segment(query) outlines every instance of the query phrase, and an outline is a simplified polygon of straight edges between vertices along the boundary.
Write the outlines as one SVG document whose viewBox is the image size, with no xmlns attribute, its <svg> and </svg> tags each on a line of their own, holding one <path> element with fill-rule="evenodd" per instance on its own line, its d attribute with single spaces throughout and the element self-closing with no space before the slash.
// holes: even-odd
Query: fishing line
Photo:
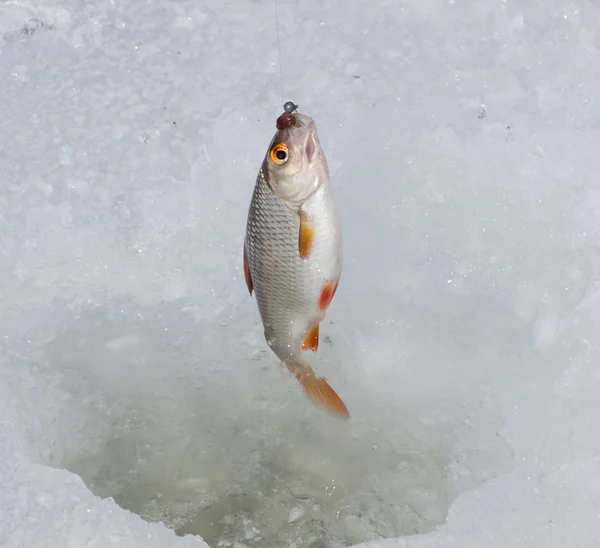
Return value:
<svg viewBox="0 0 600 548">
<path fill-rule="evenodd" d="M 280 80 L 281 96 L 281 102 L 284 103 L 284 93 L 282 72 L 281 53 L 280 39 L 279 22 L 278 5 L 278 1 L 274 0 L 275 13 L 276 27 L 277 43 L 278 49 L 278 63 Z"/>
<path fill-rule="evenodd" d="M 275 16 L 276 26 L 276 30 L 278 53 L 278 63 L 280 80 L 281 96 L 281 100 L 283 104 L 284 98 L 284 91 L 282 71 L 281 52 L 279 22 L 278 4 L 278 0 L 274 0 Z M 291 100 L 282 105 L 286 113 L 290 114 L 298 110 L 298 105 L 294 104 Z"/>
</svg>

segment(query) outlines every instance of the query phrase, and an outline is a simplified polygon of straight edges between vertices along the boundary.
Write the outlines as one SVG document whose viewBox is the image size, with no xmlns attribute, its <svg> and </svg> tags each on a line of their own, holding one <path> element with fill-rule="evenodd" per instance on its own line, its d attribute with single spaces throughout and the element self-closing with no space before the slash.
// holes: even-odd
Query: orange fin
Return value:
<svg viewBox="0 0 600 548">
<path fill-rule="evenodd" d="M 245 247 L 244 245 L 243 260 L 243 266 L 245 281 L 250 295 L 252 295 L 253 287 L 253 283 L 252 281 L 248 263 L 247 256 L 247 252 Z"/>
<path fill-rule="evenodd" d="M 300 218 L 300 226 L 298 244 L 300 257 L 303 259 L 307 258 L 311 250 L 314 237 L 314 227 L 304 212 L 301 209 L 298 214 Z"/>
<path fill-rule="evenodd" d="M 341 399 L 323 377 L 316 377 L 313 371 L 310 367 L 306 366 L 299 372 L 295 373 L 297 379 L 302 386 L 307 396 L 316 404 L 341 419 L 349 419 L 349 413 L 347 408 Z"/>
<path fill-rule="evenodd" d="M 339 276 L 336 281 L 332 282 L 326 282 L 323 287 L 320 298 L 319 305 L 319 309 L 323 312 L 328 308 L 336 292 L 337 288 L 339 284 Z"/>
<path fill-rule="evenodd" d="M 309 330 L 303 342 L 302 346 L 302 350 L 306 350 L 309 349 L 315 352 L 318 350 L 319 338 L 319 323 L 317 323 Z"/>
</svg>

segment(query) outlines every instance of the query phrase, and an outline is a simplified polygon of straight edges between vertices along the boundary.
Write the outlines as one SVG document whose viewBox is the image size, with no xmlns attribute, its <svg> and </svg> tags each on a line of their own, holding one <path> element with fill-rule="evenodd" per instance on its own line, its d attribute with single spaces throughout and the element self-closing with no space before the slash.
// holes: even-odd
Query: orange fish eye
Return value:
<svg viewBox="0 0 600 548">
<path fill-rule="evenodd" d="M 274 145 L 271 149 L 270 154 L 270 158 L 273 163 L 277 165 L 282 165 L 286 163 L 288 159 L 288 149 L 286 145 L 282 143 L 279 143 Z"/>
</svg>

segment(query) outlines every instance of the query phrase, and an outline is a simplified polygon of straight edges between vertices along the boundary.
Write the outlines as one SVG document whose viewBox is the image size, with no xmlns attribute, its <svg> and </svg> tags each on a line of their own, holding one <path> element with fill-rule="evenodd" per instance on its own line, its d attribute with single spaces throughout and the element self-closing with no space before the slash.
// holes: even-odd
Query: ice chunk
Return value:
<svg viewBox="0 0 600 548">
<path fill-rule="evenodd" d="M 291 523 L 297 520 L 303 516 L 305 512 L 302 508 L 296 507 L 294 507 L 290 509 L 290 510 L 288 518 L 288 523 Z"/>
</svg>

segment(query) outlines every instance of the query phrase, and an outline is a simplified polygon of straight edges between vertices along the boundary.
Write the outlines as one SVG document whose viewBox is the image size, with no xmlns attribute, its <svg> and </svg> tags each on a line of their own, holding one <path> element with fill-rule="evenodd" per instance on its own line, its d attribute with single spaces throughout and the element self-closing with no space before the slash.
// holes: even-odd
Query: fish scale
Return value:
<svg viewBox="0 0 600 548">
<path fill-rule="evenodd" d="M 274 137 L 257 176 L 249 210 L 244 247 L 244 264 L 246 280 L 250 293 L 254 292 L 264 329 L 265 338 L 272 350 L 296 377 L 312 400 L 339 416 L 347 416 L 347 408 L 324 379 L 317 377 L 303 355 L 303 347 L 316 351 L 318 346 L 319 326 L 339 281 L 341 269 L 341 228 L 329 186 L 327 165 L 316 134 L 316 127 L 312 119 L 302 114 L 288 115 L 293 117 L 294 125 L 280 128 Z M 272 154 L 275 146 L 280 148 L 285 146 L 287 158 L 278 165 L 279 160 Z"/>
<path fill-rule="evenodd" d="M 262 169 L 258 176 L 248 222 L 248 257 L 251 273 L 260 273 L 252 276 L 259 309 L 265 328 L 265 338 L 270 341 L 273 348 L 278 348 L 280 340 L 291 360 L 294 350 L 288 347 L 290 341 L 307 327 L 300 324 L 301 318 L 309 316 L 314 310 L 315 306 L 308 303 L 318 300 L 318 294 L 310 295 L 311 286 L 316 286 L 310 276 L 310 266 L 300 258 L 298 251 L 298 235 L 300 224 L 298 214 L 290 207 L 276 197 L 266 181 Z"/>
</svg>

